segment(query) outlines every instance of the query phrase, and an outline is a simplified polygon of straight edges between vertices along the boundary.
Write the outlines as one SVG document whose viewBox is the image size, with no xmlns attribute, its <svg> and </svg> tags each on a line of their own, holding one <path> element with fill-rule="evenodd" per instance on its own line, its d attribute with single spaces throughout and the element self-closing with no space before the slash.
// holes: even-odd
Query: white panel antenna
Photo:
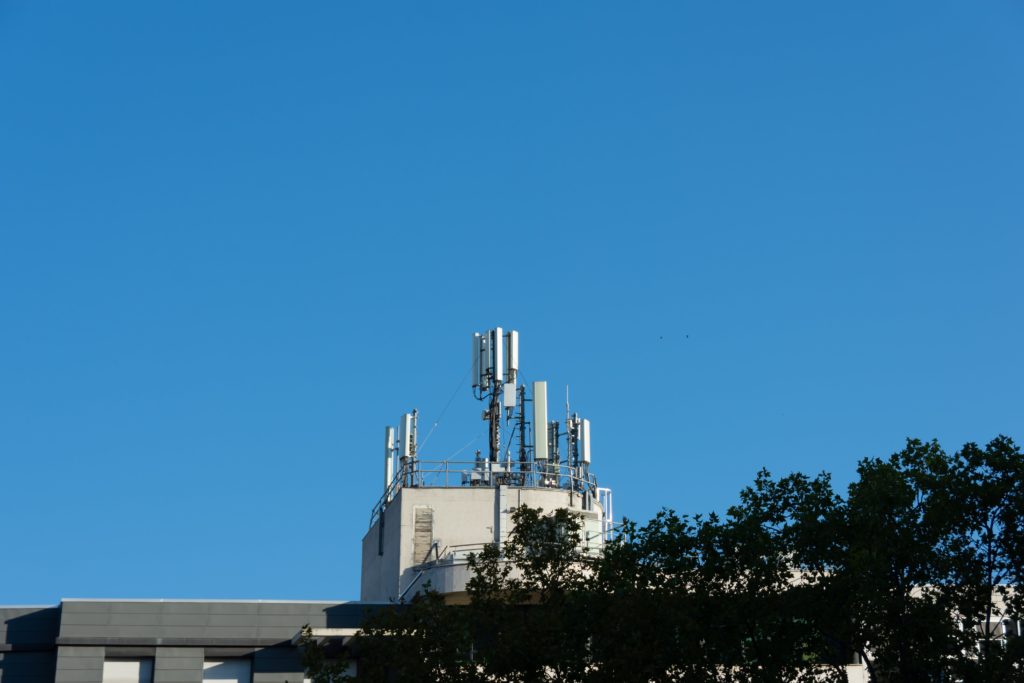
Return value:
<svg viewBox="0 0 1024 683">
<path fill-rule="evenodd" d="M 385 433 L 385 490 L 390 485 L 394 475 L 394 459 L 395 437 L 395 431 L 393 427 L 387 426 Z"/>
<path fill-rule="evenodd" d="M 472 383 L 473 388 L 481 386 L 481 335 L 474 332 L 472 344 Z"/>
<path fill-rule="evenodd" d="M 481 358 L 480 377 L 480 386 L 484 391 L 490 388 L 490 380 L 493 363 L 493 359 L 491 349 L 491 333 L 489 332 L 480 337 L 480 354 Z"/>
<path fill-rule="evenodd" d="M 591 444 L 590 435 L 590 422 L 587 418 L 580 421 L 579 434 L 579 451 L 582 462 L 588 464 L 591 462 L 591 455 L 590 448 Z"/>
<path fill-rule="evenodd" d="M 547 392 L 546 381 L 534 381 L 533 386 L 533 422 L 534 444 L 534 459 L 540 461 L 547 461 L 549 457 L 547 406 Z"/>
<path fill-rule="evenodd" d="M 506 409 L 511 410 L 515 408 L 517 400 L 516 391 L 516 385 L 511 382 L 503 384 L 503 404 Z"/>
<path fill-rule="evenodd" d="M 510 330 L 505 336 L 505 352 L 508 382 L 515 383 L 518 369 L 518 348 L 519 336 L 518 332 L 514 330 Z"/>
<path fill-rule="evenodd" d="M 407 413 L 400 418 L 398 434 L 399 434 L 399 443 L 398 447 L 399 455 L 403 464 L 413 451 L 412 443 L 413 433 L 413 416 Z"/>
</svg>

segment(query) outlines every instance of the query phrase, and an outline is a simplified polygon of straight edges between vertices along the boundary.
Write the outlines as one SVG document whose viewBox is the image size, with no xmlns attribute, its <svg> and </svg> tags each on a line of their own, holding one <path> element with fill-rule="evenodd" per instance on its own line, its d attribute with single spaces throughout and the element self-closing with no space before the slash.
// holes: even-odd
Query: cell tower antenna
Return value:
<svg viewBox="0 0 1024 683">
<path fill-rule="evenodd" d="M 573 453 L 574 425 L 570 410 L 570 397 L 569 386 L 567 383 L 566 388 L 566 419 L 565 423 L 566 427 L 566 443 L 567 447 L 566 456 L 566 466 L 572 466 Z"/>
<path fill-rule="evenodd" d="M 484 333 L 474 333 L 472 349 L 474 396 L 479 400 L 487 402 L 487 408 L 483 411 L 482 418 L 489 423 L 489 460 L 496 463 L 501 456 L 501 419 L 503 411 L 507 422 L 517 407 L 518 341 L 518 332 L 514 330 L 504 332 L 500 326 Z"/>
</svg>

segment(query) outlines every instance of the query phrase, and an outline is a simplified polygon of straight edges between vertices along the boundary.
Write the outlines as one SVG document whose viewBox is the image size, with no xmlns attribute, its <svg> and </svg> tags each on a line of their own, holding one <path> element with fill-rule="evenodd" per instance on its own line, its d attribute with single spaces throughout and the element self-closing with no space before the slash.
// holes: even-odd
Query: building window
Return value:
<svg viewBox="0 0 1024 683">
<path fill-rule="evenodd" d="M 153 683 L 153 660 L 149 658 L 143 659 L 108 659 L 104 661 L 102 683 Z"/>
<path fill-rule="evenodd" d="M 218 683 L 251 683 L 251 662 L 247 659 L 228 659 L 226 660 L 208 660 L 204 662 L 203 681 L 214 681 Z"/>
</svg>

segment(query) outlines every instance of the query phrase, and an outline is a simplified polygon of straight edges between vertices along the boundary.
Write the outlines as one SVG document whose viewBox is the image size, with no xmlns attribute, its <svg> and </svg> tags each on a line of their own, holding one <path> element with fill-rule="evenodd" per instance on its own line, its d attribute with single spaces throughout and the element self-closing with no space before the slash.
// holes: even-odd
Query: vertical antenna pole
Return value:
<svg viewBox="0 0 1024 683">
<path fill-rule="evenodd" d="M 569 389 L 569 385 L 566 385 L 566 401 L 565 405 L 566 409 L 566 424 L 569 425 L 570 410 Z"/>
<path fill-rule="evenodd" d="M 492 388 L 490 404 L 488 412 L 490 441 L 489 446 L 489 460 L 492 462 L 497 462 L 500 454 L 500 444 L 501 388 L 501 384 L 496 383 L 492 383 Z"/>
<path fill-rule="evenodd" d="M 525 384 L 518 386 L 518 411 L 519 439 L 520 485 L 525 485 L 526 472 L 527 468 L 527 447 L 525 407 L 526 399 L 525 389 Z"/>
<path fill-rule="evenodd" d="M 569 481 L 570 489 L 572 488 L 571 469 L 573 446 L 573 423 L 570 414 L 570 399 L 569 386 L 567 383 L 566 388 L 566 444 L 567 448 L 566 455 L 566 469 L 570 477 Z"/>
<path fill-rule="evenodd" d="M 413 478 L 415 443 L 415 410 L 411 414 L 406 412 L 400 419 L 399 428 L 399 459 L 403 482 L 402 486 L 415 486 L 414 476 Z"/>
<path fill-rule="evenodd" d="M 493 463 L 497 463 L 500 456 L 501 440 L 500 425 L 502 397 L 504 380 L 504 366 L 503 353 L 504 341 L 502 329 L 498 327 L 488 332 L 489 343 L 488 348 L 491 374 L 490 385 L 491 394 L 488 414 L 490 438 L 489 451 L 489 460 Z"/>
<path fill-rule="evenodd" d="M 413 485 L 416 485 L 416 477 L 418 473 L 417 450 L 417 436 L 418 414 L 418 409 L 414 408 L 412 412 L 411 427 L 410 450 L 410 462 L 413 480 Z"/>
<path fill-rule="evenodd" d="M 551 457 L 548 464 L 545 465 L 546 471 L 545 475 L 546 481 L 544 485 L 558 487 L 559 483 L 560 453 L 560 426 L 558 421 L 551 421 L 548 425 L 548 443 L 551 450 Z"/>
<path fill-rule="evenodd" d="M 415 462 L 415 458 L 417 451 L 417 435 L 418 409 L 414 408 L 412 412 L 411 434 L 410 441 L 410 452 L 413 462 Z"/>
</svg>

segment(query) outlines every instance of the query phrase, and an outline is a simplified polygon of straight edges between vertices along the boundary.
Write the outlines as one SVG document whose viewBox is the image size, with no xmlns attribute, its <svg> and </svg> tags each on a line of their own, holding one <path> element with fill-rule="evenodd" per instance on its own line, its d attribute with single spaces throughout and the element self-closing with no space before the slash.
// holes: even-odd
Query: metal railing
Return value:
<svg viewBox="0 0 1024 683">
<path fill-rule="evenodd" d="M 489 546 L 496 545 L 492 543 L 478 543 L 446 545 L 443 549 L 435 542 L 425 558 L 415 566 L 422 572 L 437 567 L 443 567 L 468 563 L 470 555 L 479 555 Z M 583 556 L 592 555 L 603 547 L 605 542 L 611 539 L 606 539 L 604 531 L 589 533 L 584 528 L 580 535 L 580 547 L 585 551 Z M 497 544 L 502 558 L 504 560 L 504 549 L 503 544 Z"/>
<path fill-rule="evenodd" d="M 533 461 L 521 462 L 508 459 L 496 462 L 485 459 L 468 461 L 440 460 L 424 459 L 418 457 L 401 466 L 371 512 L 370 527 L 376 522 L 380 515 L 401 488 L 457 488 L 490 487 L 506 485 L 524 488 L 536 488 L 559 489 L 581 493 L 589 493 L 597 500 L 598 490 L 596 477 L 587 470 L 586 465 L 575 466 L 559 463 L 548 463 Z"/>
<path fill-rule="evenodd" d="M 485 548 L 493 544 L 487 543 L 475 543 L 471 544 L 466 544 L 446 545 L 444 549 L 439 549 L 436 544 L 432 549 L 432 553 L 418 566 L 427 567 L 440 566 L 468 562 L 470 555 L 478 555 L 482 553 Z"/>
</svg>

